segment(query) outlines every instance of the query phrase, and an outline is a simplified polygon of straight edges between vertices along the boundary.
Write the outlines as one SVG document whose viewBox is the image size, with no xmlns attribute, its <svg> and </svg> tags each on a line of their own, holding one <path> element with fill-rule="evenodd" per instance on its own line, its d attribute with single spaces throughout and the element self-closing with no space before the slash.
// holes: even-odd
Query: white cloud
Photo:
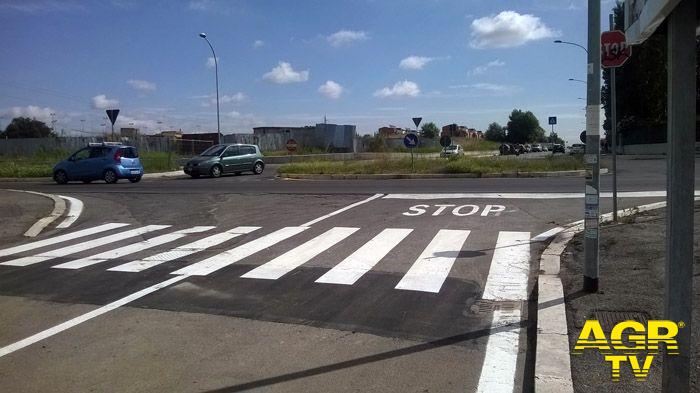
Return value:
<svg viewBox="0 0 700 393">
<path fill-rule="evenodd" d="M 299 71 L 295 71 L 289 62 L 280 61 L 277 67 L 274 67 L 271 71 L 264 74 L 263 79 L 273 83 L 282 84 L 304 82 L 309 79 L 310 70 Z"/>
<path fill-rule="evenodd" d="M 53 0 L 24 0 L 22 1 L 4 1 L 0 2 L 0 10 L 5 10 L 28 13 L 30 14 L 41 13 L 66 12 L 86 11 L 84 5 L 72 0 L 65 1 Z"/>
<path fill-rule="evenodd" d="M 221 103 L 239 103 L 245 100 L 247 97 L 244 93 L 240 92 L 238 92 L 232 95 L 228 95 L 224 94 L 224 95 L 219 97 L 220 104 Z M 213 102 L 215 103 L 216 99 L 214 96 Z"/>
<path fill-rule="evenodd" d="M 333 99 L 338 99 L 342 95 L 343 91 L 343 87 L 339 84 L 333 81 L 329 80 L 322 85 L 318 88 L 319 93 L 320 93 L 328 98 Z"/>
<path fill-rule="evenodd" d="M 261 40 L 255 40 L 252 45 L 253 47 L 253 48 L 257 49 L 263 47 L 265 44 L 265 42 Z"/>
<path fill-rule="evenodd" d="M 468 73 L 471 75 L 480 75 L 485 73 L 488 69 L 496 67 L 502 67 L 506 65 L 506 63 L 498 59 L 497 60 L 491 61 L 487 63 L 477 66 L 472 70 Z"/>
<path fill-rule="evenodd" d="M 521 91 L 521 87 L 517 86 L 488 83 L 475 83 L 477 84 L 453 85 L 448 87 L 451 89 L 466 89 L 470 90 L 469 95 L 474 96 L 509 96 Z"/>
<path fill-rule="evenodd" d="M 143 80 L 137 80 L 131 79 L 126 82 L 130 85 L 130 86 L 136 90 L 143 92 L 148 92 L 155 91 L 156 89 L 156 85 L 155 83 Z"/>
<path fill-rule="evenodd" d="M 228 112 L 226 115 L 232 118 L 238 118 L 242 115 L 239 112 L 235 111 L 230 111 L 232 112 Z"/>
<path fill-rule="evenodd" d="M 471 38 L 470 45 L 474 48 L 480 49 L 489 48 L 503 48 L 519 46 L 528 42 L 556 36 L 560 34 L 558 31 L 553 30 L 547 26 L 536 16 L 529 14 L 520 14 L 514 11 L 503 11 L 497 15 L 493 15 L 473 20 L 471 24 Z"/>
<path fill-rule="evenodd" d="M 42 108 L 37 106 L 30 105 L 25 107 L 13 107 L 6 109 L 1 112 L 3 116 L 8 117 L 10 121 L 12 118 L 21 117 L 26 117 L 36 119 L 48 123 L 51 119 L 51 113 L 56 113 L 52 108 L 46 107 Z M 6 127 L 7 123 L 4 124 Z"/>
<path fill-rule="evenodd" d="M 213 56 L 211 56 L 207 58 L 206 66 L 209 68 L 213 68 L 215 67 L 217 62 L 220 62 L 220 58 L 218 57 L 216 57 L 216 62 Z"/>
<path fill-rule="evenodd" d="M 417 56 L 410 56 L 400 61 L 399 67 L 404 69 L 419 70 L 423 69 L 426 64 L 437 59 L 431 57 Z"/>
<path fill-rule="evenodd" d="M 119 105 L 119 101 L 115 99 L 111 99 L 107 98 L 104 94 L 93 96 L 92 101 L 92 107 L 96 109 L 106 109 L 113 108 Z"/>
<path fill-rule="evenodd" d="M 364 41 L 369 39 L 369 35 L 364 31 L 341 30 L 326 37 L 327 41 L 334 47 L 338 47 L 356 42 Z"/>
<path fill-rule="evenodd" d="M 209 0 L 191 0 L 188 5 L 188 8 L 192 10 L 199 11 L 206 11 L 212 8 L 213 3 Z"/>
<path fill-rule="evenodd" d="M 392 97 L 416 97 L 420 94 L 420 90 L 418 85 L 411 81 L 404 80 L 399 82 L 395 83 L 393 87 L 385 87 L 381 89 L 376 91 L 374 94 L 375 97 L 387 98 Z"/>
</svg>

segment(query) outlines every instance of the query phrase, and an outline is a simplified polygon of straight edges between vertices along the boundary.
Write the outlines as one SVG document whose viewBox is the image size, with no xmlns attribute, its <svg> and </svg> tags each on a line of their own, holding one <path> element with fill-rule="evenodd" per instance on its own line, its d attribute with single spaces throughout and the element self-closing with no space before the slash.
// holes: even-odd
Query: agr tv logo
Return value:
<svg viewBox="0 0 700 393">
<path fill-rule="evenodd" d="M 667 320 L 649 320 L 646 329 L 643 324 L 636 321 L 629 320 L 618 323 L 613 328 L 610 335 L 610 340 L 607 339 L 599 321 L 595 320 L 586 320 L 572 353 L 576 355 L 582 354 L 584 350 L 589 349 L 597 350 L 604 355 L 604 360 L 611 363 L 612 381 L 616 382 L 620 381 L 620 369 L 622 364 L 628 362 L 637 381 L 645 381 L 648 375 L 654 355 L 659 354 L 659 344 L 664 342 L 666 350 L 669 355 L 678 355 L 678 344 L 676 338 L 679 328 L 686 326 L 682 321 L 677 323 Z M 630 331 L 626 338 L 627 343 L 623 342 L 623 332 L 629 329 Z M 642 363 L 637 355 L 641 352 L 646 352 Z"/>
</svg>

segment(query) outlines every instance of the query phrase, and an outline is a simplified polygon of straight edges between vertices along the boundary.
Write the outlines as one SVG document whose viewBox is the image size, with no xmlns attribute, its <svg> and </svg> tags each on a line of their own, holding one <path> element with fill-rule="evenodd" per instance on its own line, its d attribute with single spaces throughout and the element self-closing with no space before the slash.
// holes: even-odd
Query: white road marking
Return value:
<svg viewBox="0 0 700 393">
<path fill-rule="evenodd" d="M 482 298 L 487 300 L 506 301 L 527 300 L 528 296 L 527 291 L 530 261 L 530 232 L 517 232 L 501 231 L 498 236 Z"/>
<path fill-rule="evenodd" d="M 139 299 L 147 295 L 172 284 L 187 278 L 187 276 L 177 276 L 144 289 L 101 307 L 43 331 L 4 347 L 0 348 L 0 358 L 18 350 L 55 335 L 73 327 L 129 303 Z"/>
<path fill-rule="evenodd" d="M 250 278 L 275 280 L 290 272 L 296 268 L 302 265 L 329 248 L 356 232 L 360 228 L 340 227 L 335 227 L 262 265 L 248 272 L 241 276 L 243 278 Z"/>
<path fill-rule="evenodd" d="M 71 226 L 80 216 L 82 212 L 84 206 L 82 201 L 76 198 L 66 196 L 58 195 L 69 202 L 69 209 L 65 219 L 58 225 L 57 224 L 56 228 L 67 228 Z"/>
<path fill-rule="evenodd" d="M 408 193 L 386 194 L 383 199 L 425 200 L 440 199 L 440 200 L 451 199 L 575 199 L 579 198 L 584 199 L 585 193 L 506 193 L 436 193 L 414 194 Z M 632 192 L 618 192 L 618 197 L 623 198 L 666 197 L 666 191 L 636 191 Z M 612 198 L 612 192 L 603 192 L 599 194 L 601 198 Z M 700 196 L 700 190 L 695 190 L 695 196 Z"/>
<path fill-rule="evenodd" d="M 337 265 L 315 281 L 318 283 L 323 283 L 352 285 L 366 273 L 370 270 L 395 247 L 414 230 L 410 229 L 389 228 L 385 229 Z"/>
<path fill-rule="evenodd" d="M 170 274 L 185 275 L 195 275 L 204 276 L 235 263 L 247 257 L 272 246 L 308 229 L 308 227 L 286 227 L 274 232 L 211 257 L 173 272 Z"/>
<path fill-rule="evenodd" d="M 540 242 L 545 241 L 561 232 L 562 231 L 566 229 L 562 227 L 557 227 L 551 229 L 536 236 L 531 239 L 532 242 Z"/>
<path fill-rule="evenodd" d="M 59 218 L 65 212 L 66 206 L 65 201 L 57 196 L 52 194 L 47 194 L 33 191 L 11 190 L 12 191 L 29 193 L 46 197 L 52 199 L 54 202 L 54 207 L 51 213 L 47 216 L 39 220 L 30 227 L 23 235 L 27 237 L 35 237 L 40 234 L 42 230 Z"/>
<path fill-rule="evenodd" d="M 216 234 L 196 241 L 188 244 L 177 247 L 171 250 L 147 257 L 143 259 L 130 262 L 108 269 L 110 271 L 133 272 L 139 272 L 161 264 L 167 262 L 182 258 L 189 255 L 200 252 L 230 240 L 241 235 L 250 233 L 261 228 L 259 227 L 244 226 L 234 228 L 225 232 Z"/>
<path fill-rule="evenodd" d="M 20 258 L 1 263 L 0 265 L 21 266 L 26 266 L 69 255 L 101 246 L 111 243 L 142 235 L 146 233 L 170 227 L 170 225 L 150 225 L 138 228 L 96 239 L 87 241 L 55 250 L 42 253 L 32 256 Z"/>
<path fill-rule="evenodd" d="M 396 286 L 395 289 L 400 289 L 438 293 L 440 290 L 462 248 L 463 245 L 470 233 L 468 230 L 455 230 L 441 229 L 436 235 Z"/>
<path fill-rule="evenodd" d="M 34 249 L 43 247 L 70 240 L 110 230 L 130 225 L 125 223 L 108 223 L 105 224 L 54 237 L 49 238 L 0 250 L 0 257 L 11 255 Z"/>
<path fill-rule="evenodd" d="M 491 329 L 501 329 L 489 335 L 477 389 L 477 393 L 512 393 L 514 389 L 519 342 L 520 322 L 520 311 L 516 309 L 509 312 L 498 309 L 493 312 Z"/>
<path fill-rule="evenodd" d="M 213 229 L 213 226 L 196 226 L 194 227 L 185 229 L 162 235 L 128 245 L 91 256 L 74 260 L 53 266 L 51 268 L 66 269 L 79 269 L 101 263 L 155 247 L 164 244 L 177 240 L 184 237 L 188 234 L 199 233 Z"/>
<path fill-rule="evenodd" d="M 376 194 L 362 201 L 357 202 L 335 211 L 326 215 L 320 217 L 301 225 L 303 227 L 307 227 L 317 223 L 328 218 L 341 213 L 348 210 L 363 204 L 382 197 L 385 194 Z"/>
</svg>

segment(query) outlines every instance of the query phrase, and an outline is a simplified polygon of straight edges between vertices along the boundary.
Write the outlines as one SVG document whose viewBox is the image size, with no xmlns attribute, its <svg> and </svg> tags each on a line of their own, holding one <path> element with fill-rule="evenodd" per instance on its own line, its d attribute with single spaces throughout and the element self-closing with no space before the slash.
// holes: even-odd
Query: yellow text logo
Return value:
<svg viewBox="0 0 700 393">
<path fill-rule="evenodd" d="M 629 320 L 618 323 L 613 328 L 608 339 L 605 334 L 598 320 L 587 320 L 584 325 L 574 347 L 572 354 L 582 354 L 584 350 L 595 350 L 604 355 L 604 360 L 611 363 L 612 380 L 616 382 L 620 380 L 620 370 L 622 365 L 628 362 L 637 381 L 646 381 L 654 356 L 659 353 L 659 346 L 662 342 L 668 355 L 678 355 L 678 343 L 676 339 L 679 328 L 684 326 L 683 322 L 676 323 L 668 320 L 649 320 L 646 326 L 639 322 Z M 641 352 L 646 352 L 641 362 L 637 355 Z M 626 340 L 622 341 L 624 333 Z"/>
</svg>

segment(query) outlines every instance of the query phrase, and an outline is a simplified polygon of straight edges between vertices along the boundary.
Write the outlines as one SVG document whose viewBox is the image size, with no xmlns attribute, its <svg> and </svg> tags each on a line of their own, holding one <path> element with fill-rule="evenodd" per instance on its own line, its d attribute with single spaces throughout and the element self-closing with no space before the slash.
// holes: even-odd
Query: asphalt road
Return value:
<svg viewBox="0 0 700 393">
<path fill-rule="evenodd" d="M 209 179 L 161 179 L 138 183 L 57 185 L 44 182 L 0 184 L 0 188 L 24 189 L 79 198 L 86 206 L 78 221 L 68 229 L 49 228 L 36 239 L 49 241 L 68 234 L 68 238 L 55 243 L 2 251 L 33 242 L 21 236 L 28 218 L 51 210 L 33 197 L 0 192 L 7 206 L 23 206 L 1 219 L 7 232 L 0 250 L 0 390 L 15 391 L 438 391 L 527 391 L 531 389 L 534 323 L 532 289 L 543 241 L 531 240 L 538 234 L 582 218 L 583 202 L 580 198 L 554 199 L 523 195 L 504 198 L 482 193 L 581 193 L 582 178 L 293 181 L 276 179 L 273 165 L 261 176 L 248 175 Z M 652 191 L 665 189 L 664 160 L 620 160 L 619 191 Z M 620 207 L 628 207 L 664 199 L 659 197 L 621 198 Z M 610 176 L 603 176 L 602 190 L 609 190 Z M 98 231 L 106 223 L 129 224 Z M 602 211 L 610 211 L 610 199 L 603 199 Z"/>
</svg>

